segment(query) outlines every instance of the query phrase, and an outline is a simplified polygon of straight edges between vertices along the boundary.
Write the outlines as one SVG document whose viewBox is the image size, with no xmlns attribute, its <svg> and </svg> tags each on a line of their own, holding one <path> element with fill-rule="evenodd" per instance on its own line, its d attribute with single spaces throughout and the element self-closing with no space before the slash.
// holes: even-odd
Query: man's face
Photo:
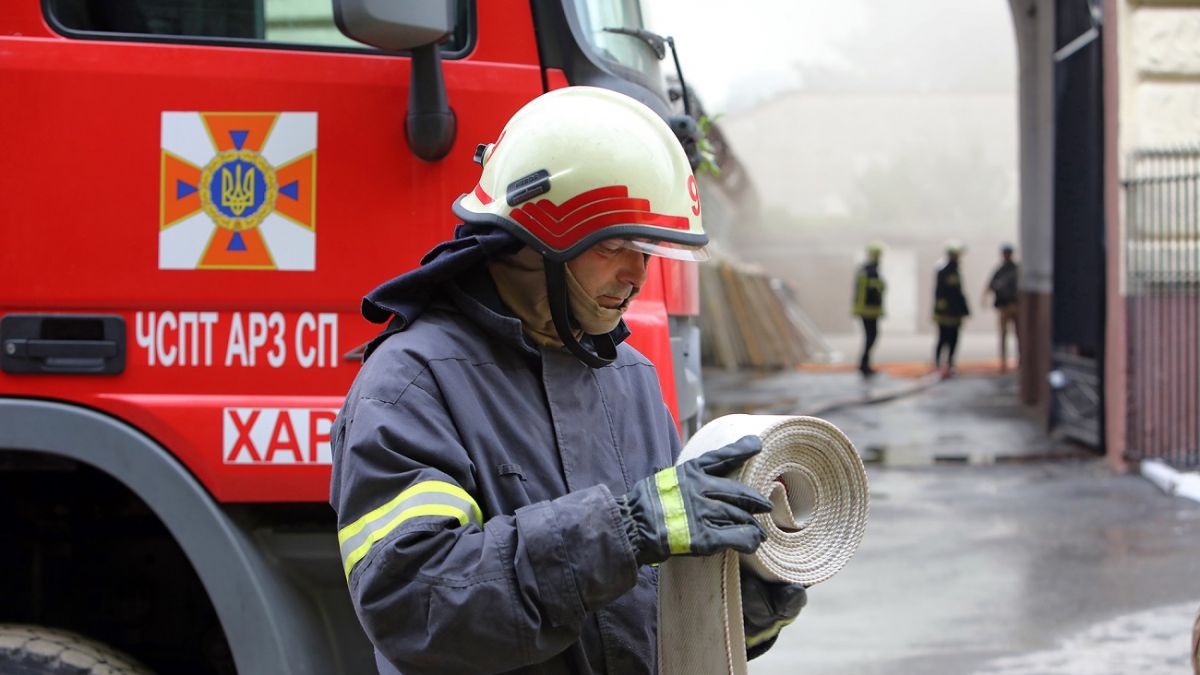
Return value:
<svg viewBox="0 0 1200 675">
<path fill-rule="evenodd" d="M 617 240 L 606 240 L 595 245 L 566 264 L 575 278 L 590 296 L 603 307 L 610 309 L 624 308 L 645 282 L 648 255 L 622 246 Z"/>
</svg>

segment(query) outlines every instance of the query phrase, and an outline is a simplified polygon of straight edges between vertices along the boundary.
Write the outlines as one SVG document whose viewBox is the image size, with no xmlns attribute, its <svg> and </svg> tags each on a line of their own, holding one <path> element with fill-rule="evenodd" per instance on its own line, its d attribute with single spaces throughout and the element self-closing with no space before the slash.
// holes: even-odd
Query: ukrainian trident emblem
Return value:
<svg viewBox="0 0 1200 675">
<path fill-rule="evenodd" d="M 244 181 L 242 174 L 243 166 L 239 163 L 236 167 L 237 175 L 236 179 L 231 175 L 228 167 L 224 167 L 221 174 L 222 180 L 222 192 L 221 205 L 230 209 L 235 216 L 240 216 L 249 206 L 253 205 L 255 194 L 255 183 L 256 169 L 252 167 L 247 170 Z"/>
<path fill-rule="evenodd" d="M 236 232 L 244 231 L 258 226 L 273 209 L 278 195 L 278 182 L 274 168 L 259 154 L 249 150 L 229 150 L 218 154 L 202 169 L 201 178 L 200 202 L 203 210 L 217 226 Z"/>
<path fill-rule="evenodd" d="M 315 270 L 316 113 L 199 113 L 163 112 L 159 268 L 164 269 L 254 269 Z"/>
</svg>

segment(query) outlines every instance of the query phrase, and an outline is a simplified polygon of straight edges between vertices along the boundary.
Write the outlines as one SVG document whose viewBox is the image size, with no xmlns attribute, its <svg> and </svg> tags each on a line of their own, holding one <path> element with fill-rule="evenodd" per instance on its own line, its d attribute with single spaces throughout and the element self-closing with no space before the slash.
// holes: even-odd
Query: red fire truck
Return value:
<svg viewBox="0 0 1200 675">
<path fill-rule="evenodd" d="M 359 299 L 369 288 L 409 268 L 452 231 L 451 201 L 476 181 L 475 144 L 494 140 L 505 120 L 530 98 L 568 83 L 603 86 L 629 94 L 684 127 L 661 74 L 662 41 L 643 31 L 638 0 L 427 0 L 404 2 L 290 0 L 10 0 L 0 10 L 0 128 L 7 138 L 0 159 L 0 271 L 0 672 L 98 673 L 110 647 L 162 673 L 320 674 L 373 672 L 372 655 L 347 599 L 328 496 L 330 425 L 358 368 L 361 348 L 379 329 L 358 317 Z M 696 272 L 654 260 L 647 285 L 628 316 L 635 346 L 656 362 L 666 398 L 685 429 L 699 410 Z"/>
</svg>

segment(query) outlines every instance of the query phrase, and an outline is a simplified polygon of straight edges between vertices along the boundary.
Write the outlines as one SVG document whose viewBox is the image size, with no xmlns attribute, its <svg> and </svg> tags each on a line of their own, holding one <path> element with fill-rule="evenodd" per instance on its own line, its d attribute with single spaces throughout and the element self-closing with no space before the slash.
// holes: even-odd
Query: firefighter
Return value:
<svg viewBox="0 0 1200 675">
<path fill-rule="evenodd" d="M 982 304 L 986 304 L 989 292 L 993 295 L 993 304 L 998 314 L 999 332 L 1000 373 L 1007 373 L 1007 347 L 1008 329 L 1011 324 L 1014 338 L 1017 342 L 1017 352 L 1019 358 L 1020 346 L 1018 315 L 1018 264 L 1013 260 L 1014 248 L 1011 244 L 1004 243 L 1000 248 L 1001 264 L 995 269 L 983 294 Z"/>
<path fill-rule="evenodd" d="M 382 673 L 656 673 L 656 564 L 676 555 L 708 555 L 729 549 L 752 553 L 766 536 L 753 516 L 770 510 L 770 501 L 725 475 L 762 449 L 757 437 L 748 437 L 673 468 L 681 444 L 650 361 L 623 342 L 629 332 L 621 317 L 645 281 L 649 255 L 695 261 L 707 258 L 695 180 L 682 148 L 661 117 L 629 97 L 596 88 L 570 87 L 542 95 L 513 115 L 496 142 L 475 152 L 483 171 L 477 185 L 452 204 L 460 224 L 453 239 L 434 248 L 416 269 L 385 283 L 363 298 L 363 315 L 388 327 L 368 345 L 360 372 L 334 425 L 331 493 L 349 591 Z M 803 586 L 765 582 L 747 579 L 744 628 L 762 641 L 749 656 L 763 652 L 807 601 Z"/>
<path fill-rule="evenodd" d="M 959 264 L 961 256 L 965 253 L 965 248 L 961 243 L 952 240 L 945 245 L 945 257 L 940 263 L 936 273 L 933 318 L 938 327 L 938 339 L 935 351 L 934 365 L 945 379 L 955 373 L 955 355 L 962 321 L 970 314 L 966 298 L 963 292 Z M 945 352 L 945 359 L 941 358 Z"/>
<path fill-rule="evenodd" d="M 879 264 L 882 253 L 882 243 L 872 242 L 866 248 L 866 260 L 855 275 L 852 315 L 861 319 L 864 333 L 864 341 L 859 370 L 864 377 L 873 376 L 876 372 L 871 366 L 870 354 L 878 335 L 878 321 L 883 315 L 883 298 L 886 285 L 879 273 Z"/>
</svg>

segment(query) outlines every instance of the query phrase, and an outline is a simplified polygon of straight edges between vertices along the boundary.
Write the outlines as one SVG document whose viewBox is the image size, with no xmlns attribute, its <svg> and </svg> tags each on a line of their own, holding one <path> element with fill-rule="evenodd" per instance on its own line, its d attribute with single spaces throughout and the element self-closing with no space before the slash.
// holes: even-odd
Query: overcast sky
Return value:
<svg viewBox="0 0 1200 675">
<path fill-rule="evenodd" d="M 726 0 L 642 0 L 645 23 L 653 31 L 675 37 L 686 78 L 712 112 L 734 112 L 787 89 L 827 90 L 958 91 L 1013 92 L 1016 86 L 1015 45 L 1007 0 L 743 0 L 735 4 Z"/>
</svg>

